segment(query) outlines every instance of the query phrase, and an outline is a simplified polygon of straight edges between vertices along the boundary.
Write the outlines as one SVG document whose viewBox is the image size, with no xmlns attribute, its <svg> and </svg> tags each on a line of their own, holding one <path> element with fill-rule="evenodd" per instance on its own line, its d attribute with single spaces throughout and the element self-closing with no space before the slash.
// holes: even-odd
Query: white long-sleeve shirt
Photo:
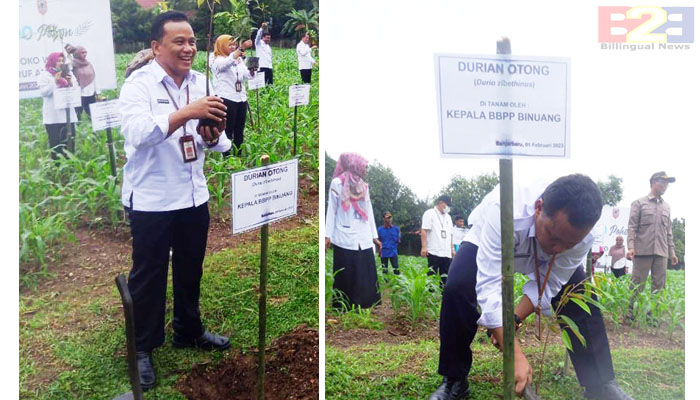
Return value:
<svg viewBox="0 0 700 400">
<path fill-rule="evenodd" d="M 210 199 L 203 170 L 204 158 L 204 149 L 222 152 L 230 149 L 232 142 L 222 133 L 216 146 L 209 148 L 196 131 L 198 120 L 192 119 L 168 136 L 169 124 L 168 117 L 177 110 L 161 82 L 165 83 L 170 94 L 181 109 L 187 105 L 187 92 L 189 87 L 190 103 L 206 95 L 206 77 L 198 72 L 190 71 L 179 89 L 173 80 L 155 60 L 149 64 L 132 73 L 123 85 L 120 93 L 119 104 L 122 120 L 121 131 L 125 139 L 124 147 L 128 161 L 124 167 L 122 191 L 122 204 L 138 211 L 166 211 L 182 209 L 201 205 Z M 198 156 L 196 161 L 184 163 L 179 140 L 184 134 L 185 125 L 188 134 L 193 136 Z"/>
<path fill-rule="evenodd" d="M 262 38 L 263 29 L 261 28 L 256 32 L 255 44 L 256 56 L 259 57 L 259 67 L 264 68 L 268 68 L 272 69 L 272 51 L 271 46 L 263 41 Z"/>
<path fill-rule="evenodd" d="M 211 67 L 213 73 L 216 78 L 215 85 L 215 90 L 218 95 L 229 100 L 236 102 L 242 102 L 247 100 L 247 96 L 245 86 L 245 81 L 253 78 L 250 72 L 241 58 L 235 59 L 232 51 L 227 57 L 219 56 L 214 59 Z M 241 91 L 237 92 L 234 86 L 238 80 L 241 85 Z"/>
<path fill-rule="evenodd" d="M 474 225 L 463 239 L 478 246 L 476 259 L 478 268 L 476 290 L 478 302 L 482 312 L 477 324 L 490 328 L 502 327 L 502 301 L 501 280 L 502 274 L 500 216 L 500 186 L 497 185 L 472 212 L 467 222 Z M 551 256 L 546 253 L 535 240 L 535 203 L 541 196 L 547 186 L 545 182 L 526 187 L 520 187 L 514 184 L 513 192 L 514 214 L 514 271 L 526 274 L 530 279 L 523 287 L 523 294 L 527 295 L 533 305 L 537 307 L 538 291 L 535 275 L 533 246 L 537 245 L 537 251 L 539 264 L 540 282 L 544 281 Z M 551 315 L 551 299 L 556 296 L 578 267 L 584 263 L 594 237 L 589 233 L 582 241 L 572 248 L 556 255 L 554 264 L 541 300 L 542 312 L 546 315 Z"/>
<path fill-rule="evenodd" d="M 296 47 L 296 51 L 298 59 L 298 66 L 299 70 L 306 69 L 312 69 L 315 60 L 312 55 L 311 47 L 306 43 L 300 41 Z"/>
<path fill-rule="evenodd" d="M 53 92 L 58 88 L 55 81 L 55 78 L 50 72 L 43 70 L 39 76 L 37 82 L 39 87 L 39 91 L 43 99 L 42 110 L 42 118 L 43 124 L 53 124 L 66 123 L 66 114 L 65 109 L 55 109 L 54 107 Z M 70 107 L 70 122 L 77 122 L 77 116 L 74 108 Z M 70 74 L 72 82 L 76 82 L 75 78 Z"/>
<path fill-rule="evenodd" d="M 373 247 L 373 239 L 379 238 L 378 237 L 369 191 L 367 190 L 365 199 L 359 202 L 367 213 L 368 217 L 367 221 L 363 220 L 352 206 L 346 212 L 341 205 L 342 184 L 339 178 L 334 178 L 331 183 L 328 198 L 328 205 L 326 217 L 325 236 L 331 239 L 332 243 L 342 248 L 350 250 L 367 249 Z"/>
</svg>

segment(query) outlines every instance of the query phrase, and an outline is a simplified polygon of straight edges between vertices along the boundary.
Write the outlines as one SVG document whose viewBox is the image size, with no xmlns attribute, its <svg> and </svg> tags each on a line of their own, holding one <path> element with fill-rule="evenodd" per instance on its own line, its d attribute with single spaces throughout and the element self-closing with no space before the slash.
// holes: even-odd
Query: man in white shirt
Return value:
<svg viewBox="0 0 700 400">
<path fill-rule="evenodd" d="M 530 280 L 523 287 L 523 297 L 515 309 L 516 326 L 537 309 L 547 316 L 555 308 L 565 287 L 585 280 L 586 276 L 583 266 L 594 237 L 589 233 L 601 215 L 602 199 L 597 185 L 588 177 L 579 174 L 562 177 L 546 187 L 542 184 L 513 188 L 514 232 L 514 271 L 529 275 Z M 498 185 L 472 212 L 468 221 L 472 226 L 452 263 L 443 296 L 440 320 L 440 353 L 438 373 L 443 376 L 443 381 L 429 399 L 434 400 L 466 398 L 470 392 L 467 376 L 471 367 L 472 357 L 470 346 L 480 324 L 492 332 L 491 341 L 500 349 L 503 343 L 501 281 L 500 189 Z M 631 400 L 616 383 L 603 319 L 599 309 L 591 306 L 591 316 L 573 302 L 568 302 L 560 312 L 575 321 L 586 342 L 584 347 L 571 332 L 573 352 L 569 352 L 580 384 L 586 388 L 584 397 L 594 399 Z M 532 382 L 532 369 L 515 338 L 515 392 L 521 394 L 526 384 Z"/>
<path fill-rule="evenodd" d="M 457 252 L 459 247 L 470 228 L 465 227 L 464 224 L 465 221 L 463 216 L 457 215 L 455 218 L 455 224 L 452 231 L 453 239 L 453 245 L 455 253 Z"/>
<path fill-rule="evenodd" d="M 264 72 L 265 85 L 272 85 L 273 83 L 272 50 L 269 44 L 271 40 L 271 35 L 267 27 L 267 22 L 263 22 L 261 26 L 256 33 L 255 44 L 256 55 L 259 59 L 259 71 Z"/>
<path fill-rule="evenodd" d="M 204 149 L 222 152 L 231 148 L 231 142 L 222 132 L 221 126 L 226 108 L 220 98 L 205 95 L 206 79 L 203 74 L 191 70 L 196 51 L 195 36 L 186 16 L 179 12 L 170 11 L 159 15 L 154 20 L 151 33 L 151 47 L 156 59 L 132 73 L 122 87 L 119 100 L 127 162 L 123 171 L 122 202 L 128 212 L 131 230 L 133 267 L 130 272 L 128 284 L 134 307 L 137 358 L 141 385 L 145 391 L 156 385 L 151 352 L 165 342 L 165 313 L 168 266 L 172 251 L 174 314 L 172 326 L 174 331 L 173 346 L 222 350 L 231 346 L 228 338 L 207 332 L 201 321 L 199 307 L 200 287 L 209 223 L 208 201 L 209 195 L 203 169 Z M 198 126 L 198 120 L 204 118 L 213 119 L 220 127 Z"/>
<path fill-rule="evenodd" d="M 442 286 L 444 287 L 446 280 L 445 276 L 448 272 L 451 260 L 455 253 L 452 244 L 452 221 L 449 215 L 449 208 L 451 204 L 450 196 L 443 195 L 438 198 L 438 204 L 434 207 L 425 211 L 422 218 L 421 233 L 421 256 L 428 258 L 428 266 L 433 270 L 429 274 L 438 274 L 441 278 Z"/>
<path fill-rule="evenodd" d="M 307 31 L 302 37 L 296 48 L 296 51 L 298 59 L 298 66 L 303 83 L 311 84 L 312 69 L 316 62 L 311 53 L 313 48 L 317 46 L 310 47 L 308 44 L 310 39 L 310 35 Z"/>
</svg>

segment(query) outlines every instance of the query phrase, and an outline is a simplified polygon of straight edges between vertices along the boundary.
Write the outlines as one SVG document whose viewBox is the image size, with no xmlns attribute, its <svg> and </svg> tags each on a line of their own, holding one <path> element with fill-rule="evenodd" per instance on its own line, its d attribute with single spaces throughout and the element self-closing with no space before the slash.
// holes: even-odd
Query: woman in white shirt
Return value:
<svg viewBox="0 0 700 400">
<path fill-rule="evenodd" d="M 215 43 L 214 59 L 211 68 L 215 78 L 215 93 L 222 98 L 227 108 L 227 117 L 225 130 L 227 137 L 233 141 L 235 154 L 240 156 L 248 106 L 245 81 L 253 78 L 255 73 L 253 69 L 248 70 L 242 57 L 242 53 L 238 48 L 236 41 L 229 35 L 220 35 Z M 223 154 L 228 155 L 228 151 Z"/>
<path fill-rule="evenodd" d="M 348 309 L 355 305 L 367 309 L 380 301 L 373 243 L 380 247 L 368 186 L 363 179 L 367 173 L 368 161 L 361 156 L 353 153 L 343 153 L 339 157 L 330 186 L 326 219 L 325 236 L 326 250 L 333 246 L 333 265 L 334 279 L 333 288 L 345 294 Z M 334 298 L 333 307 L 342 308 L 343 302 Z"/>
<path fill-rule="evenodd" d="M 55 160 L 59 154 L 64 154 L 65 147 L 68 142 L 68 136 L 66 114 L 65 109 L 55 109 L 54 106 L 53 94 L 56 89 L 73 86 L 74 79 L 72 75 L 65 67 L 65 59 L 62 53 L 56 52 L 50 54 L 45 65 L 45 70 L 41 72 L 38 78 L 38 82 L 39 90 L 43 100 L 42 112 L 43 122 L 47 131 L 51 153 L 51 158 Z M 70 107 L 69 112 L 71 131 L 75 133 L 75 124 L 77 117 L 74 108 Z"/>
</svg>

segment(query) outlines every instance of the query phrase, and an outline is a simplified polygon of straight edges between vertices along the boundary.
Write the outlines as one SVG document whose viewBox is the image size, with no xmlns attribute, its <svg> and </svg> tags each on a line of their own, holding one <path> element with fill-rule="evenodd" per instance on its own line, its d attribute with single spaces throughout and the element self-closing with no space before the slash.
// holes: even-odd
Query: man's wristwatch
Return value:
<svg viewBox="0 0 700 400">
<path fill-rule="evenodd" d="M 518 330 L 522 325 L 523 323 L 519 316 L 516 314 L 514 314 L 515 326 L 515 331 L 519 331 Z"/>
</svg>

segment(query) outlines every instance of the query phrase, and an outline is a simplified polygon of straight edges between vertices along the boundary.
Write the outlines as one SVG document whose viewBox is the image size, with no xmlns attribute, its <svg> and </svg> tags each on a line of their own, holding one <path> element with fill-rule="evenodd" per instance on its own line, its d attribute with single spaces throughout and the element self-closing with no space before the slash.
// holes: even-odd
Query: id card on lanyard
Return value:
<svg viewBox="0 0 700 400">
<path fill-rule="evenodd" d="M 187 121 L 183 126 L 183 136 L 179 140 L 180 147 L 183 158 L 183 162 L 186 163 L 192 162 L 197 160 L 197 154 L 196 147 L 193 136 L 187 133 L 186 129 Z M 161 82 L 168 95 L 172 101 L 175 108 L 179 111 L 179 106 L 169 91 L 167 87 L 162 80 Z M 189 89 L 189 84 L 186 88 L 187 96 L 187 106 L 190 102 Z"/>
</svg>

